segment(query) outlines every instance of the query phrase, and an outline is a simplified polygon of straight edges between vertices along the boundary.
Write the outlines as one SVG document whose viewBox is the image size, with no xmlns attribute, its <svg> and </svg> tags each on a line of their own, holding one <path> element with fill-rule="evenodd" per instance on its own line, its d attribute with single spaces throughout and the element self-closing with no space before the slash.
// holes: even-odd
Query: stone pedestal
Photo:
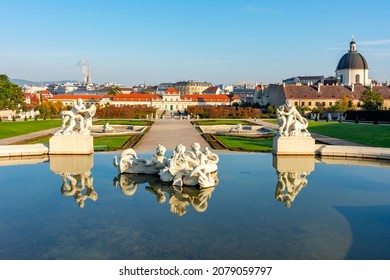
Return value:
<svg viewBox="0 0 390 280">
<path fill-rule="evenodd" d="M 93 137 L 90 135 L 74 134 L 76 135 L 59 135 L 57 134 L 50 138 L 49 143 L 49 154 L 68 155 L 92 154 L 94 150 L 93 147 Z"/>
<path fill-rule="evenodd" d="M 309 136 L 307 137 L 291 136 L 278 136 L 273 137 L 273 154 L 276 155 L 315 155 L 315 139 Z"/>
</svg>

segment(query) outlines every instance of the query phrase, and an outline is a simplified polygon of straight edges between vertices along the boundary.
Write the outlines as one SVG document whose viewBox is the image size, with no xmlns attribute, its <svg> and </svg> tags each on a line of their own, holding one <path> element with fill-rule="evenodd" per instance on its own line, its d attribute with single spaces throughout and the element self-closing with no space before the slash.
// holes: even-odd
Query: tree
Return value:
<svg viewBox="0 0 390 280">
<path fill-rule="evenodd" d="M 9 108 L 10 109 L 15 110 L 18 106 L 23 104 L 23 93 L 21 87 L 9 81 L 9 80 L 8 76 L 4 74 L 0 74 L 0 109 L 5 109 Z"/>
<path fill-rule="evenodd" d="M 112 87 L 108 90 L 107 94 L 111 96 L 114 96 L 123 92 L 121 91 L 120 87 L 116 86 L 114 86 Z"/>
<path fill-rule="evenodd" d="M 378 92 L 377 92 L 371 88 L 367 88 L 362 94 L 360 100 L 362 103 L 361 107 L 365 110 L 371 111 L 378 110 L 382 107 L 383 103 L 383 99 L 380 93 Z"/>
</svg>

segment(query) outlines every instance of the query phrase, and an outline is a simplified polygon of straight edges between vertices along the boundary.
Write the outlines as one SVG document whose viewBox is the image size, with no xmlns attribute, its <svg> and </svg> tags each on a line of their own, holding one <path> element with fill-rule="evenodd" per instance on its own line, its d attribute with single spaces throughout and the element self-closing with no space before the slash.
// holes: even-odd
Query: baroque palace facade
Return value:
<svg viewBox="0 0 390 280">
<path fill-rule="evenodd" d="M 81 98 L 88 107 L 93 104 L 101 106 L 114 106 L 119 107 L 131 105 L 143 105 L 156 108 L 157 110 L 176 111 L 184 112 L 188 106 L 197 105 L 226 106 L 230 106 L 234 102 L 240 102 L 240 99 L 236 96 L 232 98 L 224 94 L 189 94 L 181 95 L 180 92 L 172 87 L 170 87 L 161 95 L 150 93 L 133 93 L 117 94 L 114 96 L 106 95 L 89 95 L 85 94 L 79 95 L 54 95 L 50 100 L 54 102 L 61 101 L 66 106 L 72 106 L 78 98 Z"/>
</svg>

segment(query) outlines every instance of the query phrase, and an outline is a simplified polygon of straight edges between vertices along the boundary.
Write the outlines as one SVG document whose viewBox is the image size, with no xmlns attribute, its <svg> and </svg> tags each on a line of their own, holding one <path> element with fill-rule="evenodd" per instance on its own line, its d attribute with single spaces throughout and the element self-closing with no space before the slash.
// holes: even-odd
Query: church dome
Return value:
<svg viewBox="0 0 390 280">
<path fill-rule="evenodd" d="M 339 62 L 336 69 L 338 70 L 343 69 L 368 69 L 368 64 L 365 58 L 361 54 L 357 52 L 356 47 L 356 43 L 353 39 L 350 43 L 350 48 L 349 52 L 343 55 L 339 61 Z"/>
</svg>

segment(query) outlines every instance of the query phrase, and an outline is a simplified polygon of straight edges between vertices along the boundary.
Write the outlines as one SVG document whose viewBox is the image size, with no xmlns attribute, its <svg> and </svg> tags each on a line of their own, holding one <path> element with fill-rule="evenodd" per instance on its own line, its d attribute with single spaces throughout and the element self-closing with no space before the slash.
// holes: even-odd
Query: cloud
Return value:
<svg viewBox="0 0 390 280">
<path fill-rule="evenodd" d="M 379 40 L 365 41 L 359 42 L 359 45 L 385 45 L 390 44 L 390 39 L 382 39 L 384 40 Z"/>
<path fill-rule="evenodd" d="M 244 7 L 245 11 L 250 12 L 248 13 L 261 14 L 282 14 L 282 12 L 281 10 L 271 9 L 272 8 L 257 7 L 250 5 L 245 5 Z"/>
</svg>

